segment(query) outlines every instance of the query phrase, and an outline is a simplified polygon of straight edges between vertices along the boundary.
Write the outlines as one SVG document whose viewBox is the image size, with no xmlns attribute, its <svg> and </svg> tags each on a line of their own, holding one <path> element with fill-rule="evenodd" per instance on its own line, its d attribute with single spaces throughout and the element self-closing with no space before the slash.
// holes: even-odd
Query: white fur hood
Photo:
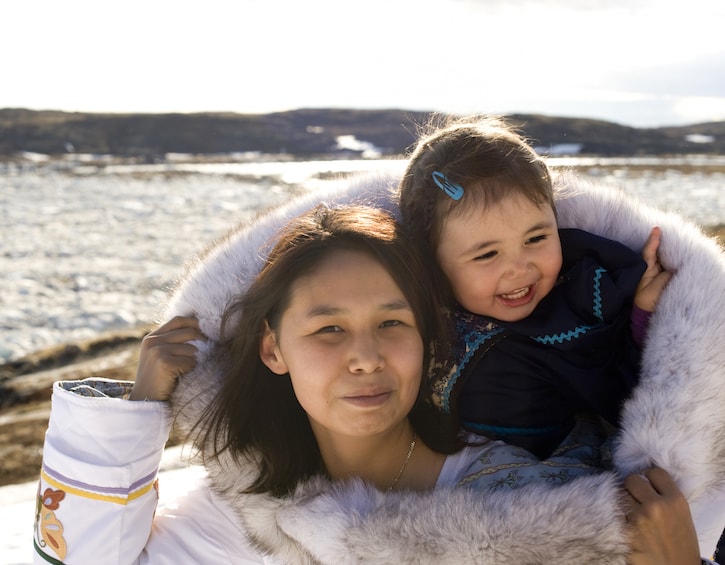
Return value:
<svg viewBox="0 0 725 565">
<path fill-rule="evenodd" d="M 295 496 L 282 500 L 266 496 L 240 494 L 251 472 L 226 458 L 207 466 L 213 488 L 234 506 L 252 540 L 279 563 L 430 563 L 625 564 L 627 543 L 623 517 L 617 505 L 618 479 L 611 473 L 581 478 L 561 487 L 534 485 L 515 491 L 482 494 L 464 490 L 382 494 L 360 482 L 332 485 L 321 479 L 302 485 Z M 592 185 L 568 174 L 557 180 L 557 205 L 560 227 L 577 227 L 614 239 L 640 251 L 653 224 L 664 231 L 659 254 L 664 265 L 675 272 L 653 316 L 644 351 L 641 382 L 625 406 L 621 439 L 615 451 L 615 466 L 622 476 L 656 463 L 671 472 L 691 503 L 704 556 L 712 553 L 725 524 L 725 299 L 725 258 L 718 245 L 679 217 L 651 209 L 610 188 Z M 218 335 L 221 314 L 232 296 L 244 291 L 261 266 L 261 259 L 278 228 L 286 221 L 321 201 L 332 203 L 359 202 L 397 210 L 391 191 L 398 177 L 389 174 L 343 182 L 335 189 L 309 194 L 264 215 L 213 244 L 208 252 L 191 264 L 168 305 L 166 316 L 195 315 L 212 342 Z M 199 367 L 182 379 L 171 403 L 183 428 L 194 422 L 218 385 L 218 373 L 207 351 L 202 352 Z"/>
</svg>

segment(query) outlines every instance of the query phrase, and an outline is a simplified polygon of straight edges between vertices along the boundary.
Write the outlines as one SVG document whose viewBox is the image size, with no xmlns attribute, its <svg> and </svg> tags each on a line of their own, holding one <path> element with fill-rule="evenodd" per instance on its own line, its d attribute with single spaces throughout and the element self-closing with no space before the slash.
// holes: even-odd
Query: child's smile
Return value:
<svg viewBox="0 0 725 565">
<path fill-rule="evenodd" d="M 512 307 L 522 306 L 530 302 L 534 296 L 533 289 L 534 291 L 534 285 L 528 285 L 528 286 L 518 289 L 510 293 L 500 294 L 499 297 L 507 306 Z"/>
</svg>

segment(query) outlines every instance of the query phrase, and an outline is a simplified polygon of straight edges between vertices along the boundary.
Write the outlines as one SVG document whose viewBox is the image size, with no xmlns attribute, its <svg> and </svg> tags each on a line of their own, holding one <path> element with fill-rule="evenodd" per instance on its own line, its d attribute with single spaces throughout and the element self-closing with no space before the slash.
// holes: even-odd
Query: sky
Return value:
<svg viewBox="0 0 725 565">
<path fill-rule="evenodd" d="M 390 108 L 458 113 L 525 113 L 601 119 L 635 127 L 655 127 L 725 120 L 725 3 L 720 0 L 382 0 L 122 0 L 4 0 L 0 20 L 0 47 L 3 76 L 0 80 L 0 108 L 12 107 L 87 112 L 212 112 L 263 113 L 303 108 Z"/>
</svg>

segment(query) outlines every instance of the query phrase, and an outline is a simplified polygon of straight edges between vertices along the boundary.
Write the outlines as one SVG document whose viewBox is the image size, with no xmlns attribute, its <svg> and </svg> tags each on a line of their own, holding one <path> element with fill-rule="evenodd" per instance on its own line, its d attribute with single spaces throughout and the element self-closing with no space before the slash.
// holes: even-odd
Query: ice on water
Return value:
<svg viewBox="0 0 725 565">
<path fill-rule="evenodd" d="M 45 347 L 94 337 L 101 333 L 155 322 L 165 293 L 187 259 L 231 227 L 252 217 L 259 211 L 332 180 L 335 175 L 402 167 L 402 162 L 373 160 L 283 161 L 266 160 L 232 163 L 172 163 L 141 165 L 91 165 L 82 158 L 59 167 L 57 163 L 38 161 L 21 166 L 7 164 L 0 171 L 0 201 L 2 237 L 0 241 L 0 363 Z M 579 159 L 561 159 L 558 164 L 578 166 L 582 172 L 621 187 L 652 204 L 677 211 L 703 225 L 725 223 L 724 173 L 693 172 L 685 174 L 675 167 L 631 175 L 626 160 L 612 161 Z"/>
</svg>

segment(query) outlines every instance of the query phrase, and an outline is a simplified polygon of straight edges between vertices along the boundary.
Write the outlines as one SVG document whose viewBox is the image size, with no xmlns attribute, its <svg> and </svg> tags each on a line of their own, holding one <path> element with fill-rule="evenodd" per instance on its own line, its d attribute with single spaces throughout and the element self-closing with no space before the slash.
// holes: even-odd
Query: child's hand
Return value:
<svg viewBox="0 0 725 565">
<path fill-rule="evenodd" d="M 634 304 L 646 312 L 654 312 L 658 301 L 664 289 L 673 274 L 665 270 L 659 262 L 657 255 L 661 237 L 661 231 L 659 227 L 654 227 L 650 233 L 642 252 L 642 256 L 646 263 L 647 267 L 637 287 L 634 299 Z"/>
<path fill-rule="evenodd" d="M 206 340 L 205 336 L 201 333 L 196 318 L 186 317 L 175 317 L 144 337 L 141 346 L 139 360 L 135 382 L 130 396 L 130 400 L 168 400 L 176 384 L 178 377 L 196 367 L 196 354 L 197 348 L 189 342 L 196 340 Z"/>
<path fill-rule="evenodd" d="M 631 542 L 630 565 L 673 565 L 700 564 L 699 545 L 688 502 L 670 475 L 662 469 L 656 467 L 646 470 L 642 475 L 629 475 L 623 483 L 629 495 L 627 518 Z"/>
</svg>

